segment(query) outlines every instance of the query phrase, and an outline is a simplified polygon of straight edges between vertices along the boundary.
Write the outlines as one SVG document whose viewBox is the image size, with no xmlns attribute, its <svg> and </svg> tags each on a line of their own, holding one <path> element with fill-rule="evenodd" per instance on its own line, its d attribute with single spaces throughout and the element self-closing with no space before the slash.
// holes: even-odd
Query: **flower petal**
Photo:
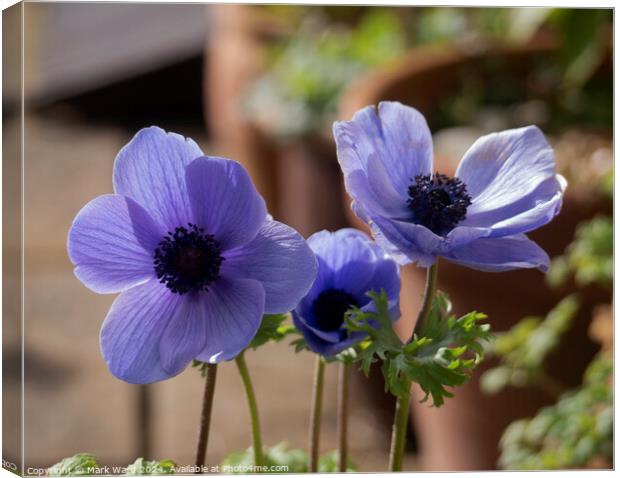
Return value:
<svg viewBox="0 0 620 478">
<path fill-rule="evenodd" d="M 208 318 L 206 314 L 207 310 L 205 306 L 206 294 L 202 293 L 185 294 L 180 305 L 176 310 L 175 314 L 171 317 L 160 342 L 159 347 L 162 368 L 172 377 L 185 369 L 188 365 L 203 349 L 206 343 L 207 325 Z"/>
<path fill-rule="evenodd" d="M 121 293 L 113 303 L 103 324 L 100 336 L 100 346 L 102 354 L 112 374 L 118 378 L 130 383 L 150 383 L 168 378 L 173 376 L 163 368 L 160 359 L 160 342 L 165 330 L 183 300 L 180 295 L 171 293 L 164 285 L 154 279 Z"/>
<path fill-rule="evenodd" d="M 306 297 L 306 302 L 312 302 L 320 292 L 333 288 L 343 290 L 353 294 L 360 290 L 367 290 L 366 286 L 374 273 L 376 265 L 376 256 L 374 251 L 369 245 L 370 239 L 364 232 L 351 228 L 345 228 L 334 232 L 324 231 L 317 232 L 308 238 L 308 244 L 317 257 L 319 265 L 319 272 L 311 290 Z"/>
<path fill-rule="evenodd" d="M 544 181 L 555 177 L 555 162 L 553 152 L 541 131 L 535 125 L 491 134 L 478 139 L 465 154 L 455 175 L 463 180 L 472 199 L 472 203 L 468 208 L 465 224 L 469 224 L 468 220 L 480 225 L 480 221 L 476 221 L 476 215 L 490 211 L 504 211 L 506 215 L 502 219 L 508 219 L 514 212 L 512 205 L 531 195 Z M 540 197 L 542 201 L 550 199 L 561 186 L 556 181 L 556 191 L 545 188 L 545 194 Z M 501 218 L 495 215 L 495 223 Z"/>
<path fill-rule="evenodd" d="M 201 361 L 212 363 L 217 363 L 234 358 L 247 347 L 255 335 L 260 325 L 263 314 L 265 301 L 265 291 L 260 282 L 252 279 L 221 277 L 207 292 L 204 301 L 207 319 L 206 340 L 205 347 L 196 358 Z"/>
<path fill-rule="evenodd" d="M 333 127 L 337 146 L 337 156 L 345 177 L 345 185 L 348 192 L 363 210 L 395 217 L 403 217 L 407 213 L 406 204 L 408 187 L 415 176 L 430 173 L 432 169 L 432 141 L 430 131 L 423 116 L 415 109 L 396 102 L 381 102 L 377 111 L 373 106 L 366 107 L 356 113 L 350 122 L 336 122 Z"/>
<path fill-rule="evenodd" d="M 537 268 L 544 272 L 548 270 L 550 260 L 545 251 L 523 234 L 496 238 L 482 238 L 451 251 L 445 255 L 446 259 L 452 262 L 482 271 L 495 272 L 505 271 L 520 268 Z"/>
<path fill-rule="evenodd" d="M 186 169 L 186 177 L 194 220 L 217 238 L 224 251 L 247 243 L 255 237 L 266 218 L 267 212 L 264 200 L 257 191 L 247 172 L 240 163 L 228 159 L 216 157 L 201 157 L 192 162 Z"/>
<path fill-rule="evenodd" d="M 512 203 L 496 209 L 491 208 L 469 215 L 461 224 L 469 226 L 479 226 L 490 227 L 492 237 L 496 237 L 528 232 L 538 228 L 550 222 L 560 211 L 562 204 L 563 194 L 566 187 L 566 181 L 560 174 L 549 178 L 540 183 L 533 191 Z"/>
<path fill-rule="evenodd" d="M 328 342 L 332 343 L 336 343 L 340 341 L 342 335 L 341 330 L 323 330 L 317 327 L 316 326 L 316 316 L 312 313 L 305 316 L 299 316 L 299 320 L 307 330 L 313 334 L 319 339 Z"/>
<path fill-rule="evenodd" d="M 97 197 L 84 206 L 77 215 L 68 234 L 67 248 L 70 259 L 75 266 L 75 275 L 90 289 L 99 293 L 115 293 L 144 282 L 154 277 L 153 253 L 158 243 L 165 234 L 163 228 L 154 221 L 145 210 L 132 199 L 117 195 L 110 194 Z"/>
<path fill-rule="evenodd" d="M 121 149 L 114 163 L 113 178 L 115 192 L 133 199 L 141 205 L 158 221 L 168 229 L 186 225 L 192 218 L 185 180 L 185 167 L 194 159 L 204 154 L 194 141 L 174 133 L 168 133 L 155 126 L 140 130 L 126 146 Z"/>
<path fill-rule="evenodd" d="M 301 332 L 308 347 L 315 353 L 326 356 L 333 356 L 350 347 L 364 338 L 367 334 L 364 332 L 355 332 L 351 333 L 343 340 L 329 340 L 325 340 L 316 334 L 317 329 L 310 327 L 299 314 L 293 311 L 292 316 L 295 327 Z"/>
<path fill-rule="evenodd" d="M 345 176 L 345 186 L 347 191 L 352 198 L 352 202 L 357 206 L 352 206 L 354 213 L 363 220 L 367 222 L 367 217 L 371 214 L 378 214 L 389 217 L 404 218 L 411 215 L 407 207 L 406 199 L 397 194 L 391 185 L 389 181 L 385 179 L 385 173 L 380 167 L 373 173 L 367 173 L 366 171 L 356 170 Z M 372 187 L 369 183 L 369 176 L 374 178 Z M 375 165 L 378 161 L 370 161 L 370 164 Z M 373 166 L 367 169 L 372 170 Z"/>
<path fill-rule="evenodd" d="M 389 301 L 397 300 L 395 301 L 398 302 L 401 282 L 400 281 L 400 270 L 395 261 L 390 258 L 378 261 L 373 275 L 367 285 L 368 290 L 373 290 L 379 293 L 383 288 Z"/>
<path fill-rule="evenodd" d="M 256 237 L 249 243 L 241 247 L 227 252 L 221 270 L 222 275 L 226 276 L 243 277 L 259 280 L 265 289 L 265 314 L 271 314 L 289 312 L 297 305 L 299 301 L 308 291 L 314 281 L 317 271 L 317 261 L 312 251 L 302 236 L 293 229 L 286 225 L 276 221 L 270 220 L 264 222 Z"/>
<path fill-rule="evenodd" d="M 433 264 L 438 253 L 443 247 L 444 238 L 435 234 L 425 227 L 417 224 L 394 221 L 380 217 L 373 217 L 373 222 L 371 228 L 379 245 L 383 247 L 388 246 L 385 251 L 390 252 L 390 249 L 395 249 L 406 258 L 406 262 L 401 262 L 404 258 L 399 255 L 393 256 L 402 264 L 412 262 L 416 263 L 422 267 L 427 267 Z M 375 234 L 378 230 L 382 234 Z M 391 246 L 389 247 L 386 242 Z"/>
<path fill-rule="evenodd" d="M 392 220 L 380 217 L 373 217 L 371 228 L 378 244 L 394 257 L 401 264 L 416 262 L 419 266 L 428 267 L 434 263 L 436 257 L 479 238 L 488 236 L 492 230 L 488 228 L 464 227 L 456 227 L 445 237 L 437 235 L 424 226 L 408 222 Z"/>
</svg>

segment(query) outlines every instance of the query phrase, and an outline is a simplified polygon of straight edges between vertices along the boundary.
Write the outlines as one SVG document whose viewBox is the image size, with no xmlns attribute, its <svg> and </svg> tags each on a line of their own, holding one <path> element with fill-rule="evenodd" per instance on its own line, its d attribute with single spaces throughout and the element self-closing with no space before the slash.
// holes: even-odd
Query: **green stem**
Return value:
<svg viewBox="0 0 620 478">
<path fill-rule="evenodd" d="M 138 393 L 138 399 L 137 403 L 138 407 L 137 411 L 138 433 L 138 455 L 145 458 L 150 458 L 152 454 L 151 451 L 151 420 L 152 410 L 151 389 L 146 385 L 139 385 L 137 389 Z"/>
<path fill-rule="evenodd" d="M 420 308 L 414 328 L 414 331 L 408 342 L 412 342 L 416 333 L 418 333 L 424 323 L 425 322 L 431 308 L 433 300 L 435 296 L 438 276 L 438 262 L 436 262 L 431 267 L 427 269 L 427 274 L 425 290 L 422 303 Z"/>
<path fill-rule="evenodd" d="M 397 397 L 390 452 L 390 462 L 389 467 L 390 471 L 401 471 L 403 459 L 409 413 L 409 405 L 411 393 L 411 382 L 408 382 L 405 387 L 406 391 L 401 395 Z M 427 276 L 425 290 L 421 307 L 420 308 L 414 330 L 408 342 L 412 342 L 426 320 L 432 305 L 433 299 L 436 292 L 438 273 L 438 265 L 437 262 L 427 269 Z"/>
<path fill-rule="evenodd" d="M 404 453 L 408 420 L 409 412 L 410 393 L 411 384 L 409 383 L 404 394 L 397 397 L 396 407 L 393 427 L 390 454 L 389 470 L 393 472 L 402 471 L 402 465 Z"/>
<path fill-rule="evenodd" d="M 258 413 L 258 408 L 252 383 L 245 359 L 244 352 L 243 352 L 237 356 L 235 360 L 245 388 L 251 421 L 253 445 L 254 457 L 254 465 L 261 468 L 264 464 L 262 442 L 261 438 L 260 423 Z"/>
<path fill-rule="evenodd" d="M 309 472 L 318 472 L 319 445 L 322 409 L 322 399 L 324 384 L 324 373 L 325 363 L 319 354 L 316 357 L 312 399 L 310 423 L 309 446 L 309 461 L 308 466 Z"/>
<path fill-rule="evenodd" d="M 348 417 L 349 373 L 350 375 L 348 364 L 341 362 L 339 366 L 338 404 L 338 441 L 339 445 L 338 466 L 338 472 L 347 472 L 348 452 L 347 434 L 348 424 Z"/>
<path fill-rule="evenodd" d="M 195 474 L 202 474 L 202 468 L 205 463 L 206 454 L 209 436 L 211 417 L 217 372 L 217 364 L 206 364 L 206 375 L 201 418 L 198 444 L 195 463 L 197 468 Z"/>
</svg>

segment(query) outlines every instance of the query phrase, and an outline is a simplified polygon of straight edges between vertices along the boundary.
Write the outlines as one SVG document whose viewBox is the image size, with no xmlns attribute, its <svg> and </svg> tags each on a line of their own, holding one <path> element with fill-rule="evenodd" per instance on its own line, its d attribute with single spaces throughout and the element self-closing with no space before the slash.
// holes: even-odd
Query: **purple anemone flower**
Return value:
<svg viewBox="0 0 620 478">
<path fill-rule="evenodd" d="M 292 313 L 294 324 L 302 333 L 309 348 L 316 353 L 326 356 L 332 356 L 350 347 L 364 338 L 366 334 L 362 332 L 350 333 L 344 326 L 344 313 L 353 305 L 365 311 L 372 310 L 374 305 L 367 292 L 385 290 L 392 319 L 396 321 L 400 317 L 399 304 L 400 278 L 399 268 L 394 260 L 363 232 L 347 228 L 334 232 L 322 231 L 314 234 L 308 239 L 308 243 L 316 255 L 318 263 L 318 272 L 313 286 Z"/>
<path fill-rule="evenodd" d="M 98 293 L 121 293 L 114 302 L 102 326 L 100 337 L 101 350 L 110 370 L 116 377 L 131 383 L 149 383 L 169 378 L 183 371 L 192 359 L 213 363 L 232 359 L 247 346 L 257 331 L 263 314 L 289 312 L 310 288 L 316 274 L 316 259 L 303 238 L 291 228 L 269 218 L 265 204 L 244 168 L 237 162 L 222 158 L 205 156 L 194 141 L 156 127 L 142 129 L 119 153 L 114 163 L 113 179 L 115 194 L 102 195 L 89 202 L 76 216 L 68 236 L 68 252 L 78 278 L 89 288 Z"/>
<path fill-rule="evenodd" d="M 335 122 L 334 127 L 338 160 L 343 171 L 347 191 L 352 198 L 352 207 L 356 215 L 368 223 L 377 241 L 401 264 L 414 262 L 423 267 L 430 267 L 440 256 L 452 262 L 483 271 L 503 271 L 518 268 L 537 268 L 545 272 L 550 264 L 548 255 L 524 234 L 549 222 L 560 211 L 566 180 L 556 173 L 553 152 L 540 130 L 535 125 L 480 137 L 465 154 L 453 178 L 433 171 L 432 138 L 424 117 L 415 109 L 396 102 L 382 102 L 377 108 L 370 106 L 358 111 L 350 122 Z"/>
</svg>

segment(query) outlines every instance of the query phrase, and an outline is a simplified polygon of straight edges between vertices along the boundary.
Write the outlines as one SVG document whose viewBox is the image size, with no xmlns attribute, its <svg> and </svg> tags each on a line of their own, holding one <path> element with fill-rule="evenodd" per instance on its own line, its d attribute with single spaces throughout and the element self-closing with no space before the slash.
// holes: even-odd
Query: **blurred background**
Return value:
<svg viewBox="0 0 620 478">
<path fill-rule="evenodd" d="M 482 134 L 528 124 L 539 124 L 554 147 L 559 170 L 570 181 L 562 212 L 552 223 L 531 235 L 555 260 L 547 278 L 535 270 L 486 275 L 442 263 L 438 287 L 451 295 L 457 314 L 474 309 L 485 311 L 498 338 L 476 377 L 440 410 L 414 402 L 404 470 L 454 470 L 592 468 L 612 468 L 611 356 L 612 224 L 612 17 L 612 9 L 349 7 L 37 2 L 3 10 L 3 196 L 4 202 L 3 459 L 20 464 L 23 450 L 26 466 L 47 467 L 82 450 L 96 454 L 101 464 L 126 465 L 139 456 L 193 463 L 203 379 L 192 369 L 169 381 L 141 387 L 125 384 L 108 373 L 98 350 L 98 330 L 114 297 L 92 294 L 75 279 L 65 248 L 67 231 L 77 211 L 93 197 L 112 191 L 111 172 L 115 155 L 139 128 L 154 124 L 195 139 L 206 153 L 234 158 L 246 165 L 275 218 L 294 226 L 305 236 L 317 230 L 363 225 L 350 213 L 330 131 L 334 119 L 349 119 L 358 108 L 384 100 L 398 100 L 423 111 L 434 134 L 435 169 L 451 175 L 465 150 Z M 266 446 L 282 442 L 305 449 L 313 358 L 280 342 L 247 354 L 256 389 Z M 359 471 L 386 470 L 393 402 L 383 391 L 380 374 L 374 371 L 368 379 L 356 373 L 352 385 L 350 439 L 352 460 Z M 250 427 L 241 383 L 233 364 L 223 364 L 218 377 L 208 464 L 219 464 L 227 454 L 250 446 Z M 403 315 L 398 331 L 408 337 L 422 288 L 423 271 L 407 267 L 403 272 Z M 335 449 L 336 366 L 327 369 L 322 451 Z M 20 95 L 22 80 L 25 94 L 24 203 L 20 195 Z M 20 330 L 20 209 L 24 208 L 24 332 Z M 21 339 L 25 345 L 25 401 L 20 403 Z M 20 413 L 24 412 L 24 449 L 21 445 Z M 23 13 L 25 64 L 21 75 Z"/>
</svg>

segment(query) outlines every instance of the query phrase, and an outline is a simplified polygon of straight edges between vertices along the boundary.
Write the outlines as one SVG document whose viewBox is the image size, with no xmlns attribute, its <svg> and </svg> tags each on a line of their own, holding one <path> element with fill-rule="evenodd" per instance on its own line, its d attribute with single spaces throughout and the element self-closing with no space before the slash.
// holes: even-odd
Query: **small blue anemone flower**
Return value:
<svg viewBox="0 0 620 478">
<path fill-rule="evenodd" d="M 213 363 L 232 359 L 246 347 L 254 336 L 265 313 L 289 312 L 308 291 L 317 272 L 316 259 L 304 239 L 293 229 L 272 219 L 267 213 L 265 204 L 242 165 L 226 158 L 205 156 L 194 141 L 156 127 L 150 127 L 139 131 L 119 153 L 114 163 L 113 180 L 115 193 L 96 197 L 78 213 L 69 232 L 67 249 L 78 279 L 96 293 L 119 293 L 102 326 L 100 337 L 101 352 L 112 374 L 130 383 L 149 383 L 169 378 L 183 371 L 192 359 Z"/>
<path fill-rule="evenodd" d="M 344 174 L 346 190 L 352 198 L 352 208 L 358 217 L 368 223 L 377 242 L 401 264 L 414 263 L 429 268 L 439 256 L 458 264 L 485 271 L 503 271 L 518 268 L 537 268 L 546 272 L 550 259 L 544 251 L 525 234 L 546 224 L 560 211 L 566 180 L 555 171 L 554 152 L 536 125 L 509 130 L 480 137 L 463 156 L 454 178 L 433 171 L 433 157 L 431 133 L 423 116 L 415 109 L 396 102 L 382 102 L 377 109 L 372 105 L 357 112 L 351 121 L 335 122 L 334 129 L 338 159 Z"/>
<path fill-rule="evenodd" d="M 349 332 L 344 325 L 345 312 L 353 305 L 365 311 L 373 310 L 374 304 L 366 292 L 386 290 L 391 319 L 396 320 L 400 317 L 399 304 L 400 278 L 399 268 L 394 260 L 363 232 L 354 229 L 346 228 L 335 232 L 319 231 L 308 238 L 308 244 L 317 257 L 318 269 L 316 279 L 309 292 L 292 312 L 294 324 L 302 333 L 309 348 L 316 353 L 326 356 L 333 356 L 357 343 L 366 336 L 363 332 Z"/>
</svg>

